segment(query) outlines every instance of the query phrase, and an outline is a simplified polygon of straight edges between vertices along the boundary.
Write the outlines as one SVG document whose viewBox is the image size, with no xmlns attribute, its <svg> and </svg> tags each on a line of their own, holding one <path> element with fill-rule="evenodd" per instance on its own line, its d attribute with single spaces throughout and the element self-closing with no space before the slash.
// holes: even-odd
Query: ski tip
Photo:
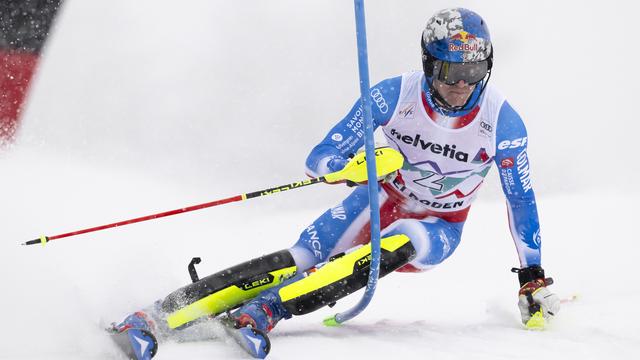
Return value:
<svg viewBox="0 0 640 360">
<path fill-rule="evenodd" d="M 335 315 L 332 316 L 327 318 L 323 320 L 323 325 L 327 326 L 328 327 L 337 327 L 341 325 L 336 319 Z"/>
</svg>

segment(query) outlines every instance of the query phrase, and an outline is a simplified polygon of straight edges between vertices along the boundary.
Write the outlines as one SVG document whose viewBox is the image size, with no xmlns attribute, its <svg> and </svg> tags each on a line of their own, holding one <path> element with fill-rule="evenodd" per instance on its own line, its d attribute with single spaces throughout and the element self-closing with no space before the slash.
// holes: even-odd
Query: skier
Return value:
<svg viewBox="0 0 640 360">
<path fill-rule="evenodd" d="M 528 324 L 535 313 L 546 319 L 558 314 L 560 299 L 546 288 L 552 283 L 541 266 L 541 236 L 527 150 L 528 138 L 522 119 L 500 93 L 488 84 L 493 64 L 493 48 L 486 22 L 477 14 L 462 7 L 441 10 L 429 19 L 421 37 L 423 69 L 384 80 L 370 89 L 374 126 L 382 130 L 390 147 L 404 155 L 404 166 L 394 176 L 379 183 L 379 193 L 382 236 L 381 277 L 393 271 L 412 272 L 428 270 L 448 258 L 457 248 L 470 206 L 492 165 L 496 163 L 507 203 L 510 228 L 520 260 L 520 268 L 514 268 L 519 280 L 518 304 L 523 323 Z M 338 205 L 328 210 L 302 232 L 297 242 L 290 248 L 257 258 L 209 276 L 178 290 L 146 309 L 128 317 L 113 329 L 143 328 L 160 338 L 173 336 L 177 330 L 220 314 L 236 328 L 252 328 L 267 333 L 282 319 L 304 314 L 330 304 L 366 285 L 370 252 L 368 195 L 366 186 L 356 186 L 352 193 Z M 306 161 L 307 173 L 314 177 L 341 170 L 364 143 L 363 109 L 357 100 L 350 111 L 311 152 Z"/>
</svg>

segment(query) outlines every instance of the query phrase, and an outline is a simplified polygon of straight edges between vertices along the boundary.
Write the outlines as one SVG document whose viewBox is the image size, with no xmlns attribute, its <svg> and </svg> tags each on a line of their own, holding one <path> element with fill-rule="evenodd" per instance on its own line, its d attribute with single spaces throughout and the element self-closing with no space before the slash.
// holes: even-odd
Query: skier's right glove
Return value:
<svg viewBox="0 0 640 360">
<path fill-rule="evenodd" d="M 356 154 L 352 154 L 349 156 L 349 160 L 337 157 L 332 158 L 327 164 L 327 166 L 332 172 L 342 170 L 346 165 Z M 395 171 L 391 173 L 383 176 L 378 177 L 377 182 L 391 182 L 397 175 L 399 171 Z M 354 187 L 363 185 L 367 185 L 368 182 L 366 180 L 362 182 L 355 182 L 348 180 L 346 180 L 345 184 L 349 187 Z"/>
<path fill-rule="evenodd" d="M 520 285 L 518 305 L 521 313 L 522 322 L 527 328 L 536 329 L 544 328 L 544 320 L 549 319 L 557 314 L 560 309 L 560 300 L 558 296 L 550 292 L 547 287 L 553 283 L 553 278 L 545 278 L 544 271 L 539 265 L 534 265 L 522 269 L 514 268 L 511 271 L 518 274 Z"/>
</svg>

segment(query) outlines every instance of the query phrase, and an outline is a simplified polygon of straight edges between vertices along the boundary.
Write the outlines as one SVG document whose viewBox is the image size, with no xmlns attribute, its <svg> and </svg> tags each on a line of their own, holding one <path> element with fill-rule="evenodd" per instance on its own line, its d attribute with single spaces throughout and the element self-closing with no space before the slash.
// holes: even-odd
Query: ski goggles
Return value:
<svg viewBox="0 0 640 360">
<path fill-rule="evenodd" d="M 461 80 L 470 85 L 478 83 L 484 79 L 489 70 L 489 61 L 485 60 L 477 62 L 463 63 L 449 62 L 440 60 L 436 60 L 434 63 L 434 76 L 437 76 L 438 80 L 448 85 L 454 85 Z"/>
</svg>

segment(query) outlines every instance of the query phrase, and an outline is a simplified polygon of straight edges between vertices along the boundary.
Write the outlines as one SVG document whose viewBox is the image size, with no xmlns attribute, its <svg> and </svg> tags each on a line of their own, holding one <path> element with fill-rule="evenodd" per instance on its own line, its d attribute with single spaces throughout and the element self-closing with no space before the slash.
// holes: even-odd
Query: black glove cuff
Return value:
<svg viewBox="0 0 640 360">
<path fill-rule="evenodd" d="M 519 281 L 521 287 L 528 282 L 533 281 L 537 279 L 545 279 L 544 269 L 539 265 L 535 265 L 520 269 L 516 268 L 512 268 L 511 271 L 518 274 Z"/>
</svg>

